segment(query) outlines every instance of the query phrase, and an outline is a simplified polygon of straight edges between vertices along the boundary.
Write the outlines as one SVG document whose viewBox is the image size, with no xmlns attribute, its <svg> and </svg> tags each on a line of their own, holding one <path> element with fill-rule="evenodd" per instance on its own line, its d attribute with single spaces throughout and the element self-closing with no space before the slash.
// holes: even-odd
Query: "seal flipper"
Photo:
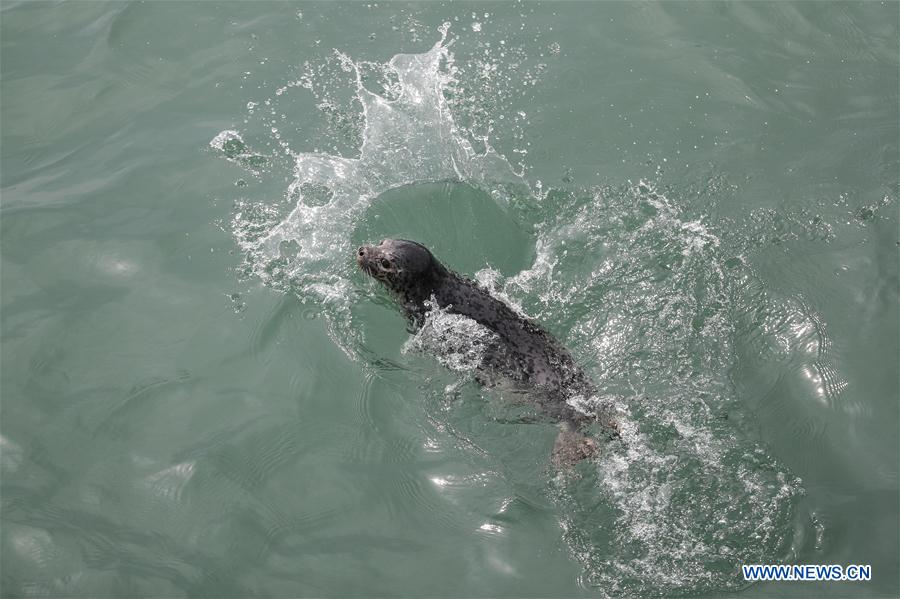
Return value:
<svg viewBox="0 0 900 599">
<path fill-rule="evenodd" d="M 599 442 L 583 434 L 567 423 L 556 438 L 551 458 L 552 465 L 558 469 L 573 467 L 579 461 L 596 455 L 600 449 Z"/>
</svg>

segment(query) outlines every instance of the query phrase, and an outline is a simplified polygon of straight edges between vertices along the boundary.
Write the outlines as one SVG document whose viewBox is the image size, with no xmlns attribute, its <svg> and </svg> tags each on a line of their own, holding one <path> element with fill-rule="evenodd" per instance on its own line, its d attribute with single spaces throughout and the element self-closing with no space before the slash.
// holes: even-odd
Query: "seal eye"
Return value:
<svg viewBox="0 0 900 599">
<path fill-rule="evenodd" d="M 390 268 L 391 264 L 388 259 L 382 259 L 381 262 L 381 266 L 386 270 Z"/>
</svg>

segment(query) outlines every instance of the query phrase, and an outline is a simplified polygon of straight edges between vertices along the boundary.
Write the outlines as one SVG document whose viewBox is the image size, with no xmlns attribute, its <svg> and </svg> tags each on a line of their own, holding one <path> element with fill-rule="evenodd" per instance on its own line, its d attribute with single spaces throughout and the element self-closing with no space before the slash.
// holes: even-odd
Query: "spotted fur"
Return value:
<svg viewBox="0 0 900 599">
<path fill-rule="evenodd" d="M 480 369 L 479 381 L 486 384 L 500 377 L 529 392 L 544 413 L 566 424 L 567 429 L 557 442 L 555 457 L 562 456 L 562 461 L 576 461 L 593 453 L 597 444 L 576 432 L 597 418 L 586 415 L 573 408 L 566 400 L 575 396 L 590 397 L 595 395 L 594 386 L 566 349 L 549 333 L 535 322 L 524 317 L 470 280 L 448 269 L 438 261 L 426 247 L 416 242 L 398 239 L 385 239 L 380 244 L 359 247 L 356 260 L 362 270 L 385 285 L 394 294 L 408 318 L 416 325 L 421 325 L 426 315 L 434 306 L 471 318 L 496 334 L 496 341 L 489 345 Z M 614 431 L 615 426 L 611 418 L 601 417 L 600 421 Z"/>
</svg>

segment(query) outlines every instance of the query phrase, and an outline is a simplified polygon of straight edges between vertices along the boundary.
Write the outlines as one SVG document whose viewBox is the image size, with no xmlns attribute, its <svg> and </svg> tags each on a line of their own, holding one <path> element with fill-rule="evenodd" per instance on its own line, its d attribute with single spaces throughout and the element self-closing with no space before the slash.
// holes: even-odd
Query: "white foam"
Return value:
<svg viewBox="0 0 900 599">
<path fill-rule="evenodd" d="M 247 269 L 267 283 L 277 286 L 289 286 L 294 292 L 324 304 L 333 324 L 347 332 L 351 297 L 347 265 L 352 231 L 373 200 L 385 191 L 413 183 L 460 180 L 491 193 L 494 198 L 507 198 L 507 186 L 529 192 L 523 179 L 514 173 L 509 163 L 482 139 L 482 151 L 477 151 L 456 124 L 444 94 L 453 81 L 453 56 L 448 49 L 447 24 L 441 26 L 441 38 L 429 51 L 419 54 L 398 54 L 380 68 L 392 74 L 389 98 L 365 88 L 361 74 L 362 64 L 339 52 L 341 65 L 355 76 L 355 94 L 362 109 L 363 125 L 358 159 L 325 153 L 301 152 L 294 154 L 293 180 L 285 195 L 294 205 L 286 217 L 274 220 L 271 209 L 265 207 L 238 213 L 232 223 L 239 246 L 248 258 Z M 227 130 L 216 136 L 209 144 L 221 151 L 231 139 L 243 143 L 238 132 Z M 304 189 L 325 189 L 329 197 L 325 203 L 305 201 Z M 284 243 L 292 242 L 291 253 L 282 255 Z M 278 91 L 282 93 L 294 86 L 282 86 Z"/>
<path fill-rule="evenodd" d="M 523 298 L 539 299 L 536 313 L 563 334 L 570 347 L 593 359 L 592 371 L 603 397 L 616 397 L 622 448 L 603 452 L 597 464 L 598 493 L 614 516 L 614 530 L 597 536 L 596 495 L 583 503 L 563 485 L 560 500 L 566 507 L 562 523 L 572 554 L 583 563 L 586 579 L 604 595 L 686 593 L 737 587 L 737 565 L 744 561 L 776 561 L 791 531 L 790 518 L 803 486 L 774 460 L 716 420 L 718 411 L 733 404 L 734 392 L 726 376 L 734 362 L 730 315 L 736 285 L 723 270 L 723 244 L 713 227 L 697 215 L 690 215 L 651 182 L 641 181 L 635 186 L 554 199 L 553 215 L 539 227 L 532 267 L 509 279 L 487 269 L 475 275 L 480 284 L 524 314 Z M 528 184 L 491 145 L 486 135 L 478 137 L 458 127 L 445 95 L 459 76 L 444 26 L 438 43 L 422 54 L 398 54 L 383 66 L 360 62 L 338 53 L 341 68 L 355 77 L 355 96 L 362 110 L 360 145 L 354 157 L 318 152 L 293 152 L 293 180 L 286 192 L 289 211 L 267 203 L 241 205 L 233 221 L 235 237 L 248 258 L 248 269 L 268 284 L 289 286 L 303 300 L 321 303 L 339 346 L 352 348 L 350 236 L 374 199 L 389 189 L 420 182 L 458 180 L 487 191 L 498 204 L 533 194 Z M 494 334 L 470 319 L 435 309 L 403 350 L 428 353 L 453 370 L 465 374 L 477 367 Z M 214 149 L 252 155 L 237 132 L 228 130 L 209 142 Z M 298 81 L 278 88 L 277 97 L 291 90 L 310 92 L 321 83 L 308 73 Z M 382 90 L 367 90 L 361 73 L 372 68 L 383 73 Z M 474 77 L 491 79 L 497 70 L 477 63 Z M 533 186 L 540 201 L 549 197 L 539 180 Z M 797 329 L 789 341 L 811 337 L 807 331 Z M 314 199 L 306 196 L 309 189 L 327 190 Z M 434 478 L 435 485 L 446 488 L 450 479 Z M 585 410 L 592 407 L 575 397 L 572 403 Z M 572 318 L 572 306 L 590 306 Z"/>
<path fill-rule="evenodd" d="M 231 130 L 224 130 L 218 134 L 208 143 L 212 148 L 220 151 L 224 151 L 226 143 L 232 140 L 236 140 L 243 143 L 243 140 L 241 136 L 237 131 Z"/>
<path fill-rule="evenodd" d="M 462 315 L 451 313 L 445 309 L 434 309 L 429 311 L 422 326 L 404 345 L 403 352 L 417 352 L 433 356 L 444 366 L 457 372 L 465 373 L 474 371 L 483 361 L 484 353 L 489 345 L 497 339 L 497 335 L 472 319 Z"/>
</svg>

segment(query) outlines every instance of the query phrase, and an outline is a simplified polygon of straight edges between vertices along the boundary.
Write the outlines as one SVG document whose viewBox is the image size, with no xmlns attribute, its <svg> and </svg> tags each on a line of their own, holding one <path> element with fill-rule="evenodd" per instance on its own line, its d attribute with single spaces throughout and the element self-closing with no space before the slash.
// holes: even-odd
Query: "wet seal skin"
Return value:
<svg viewBox="0 0 900 599">
<path fill-rule="evenodd" d="M 548 332 L 534 322 L 522 316 L 470 280 L 448 269 L 421 243 L 401 239 L 386 239 L 376 245 L 364 245 L 357 249 L 357 262 L 361 270 L 387 287 L 393 294 L 414 327 L 421 326 L 427 313 L 435 307 L 471 318 L 497 335 L 487 348 L 476 378 L 482 385 L 490 386 L 500 381 L 511 382 L 514 388 L 522 390 L 544 413 L 560 422 L 562 429 L 555 443 L 551 462 L 558 467 L 567 466 L 594 455 L 599 451 L 599 442 L 583 433 L 589 427 L 598 423 L 604 437 L 618 437 L 617 425 L 609 409 L 598 415 L 589 415 L 577 410 L 566 401 L 577 397 L 588 398 L 597 396 L 593 384 L 564 347 Z"/>
</svg>

